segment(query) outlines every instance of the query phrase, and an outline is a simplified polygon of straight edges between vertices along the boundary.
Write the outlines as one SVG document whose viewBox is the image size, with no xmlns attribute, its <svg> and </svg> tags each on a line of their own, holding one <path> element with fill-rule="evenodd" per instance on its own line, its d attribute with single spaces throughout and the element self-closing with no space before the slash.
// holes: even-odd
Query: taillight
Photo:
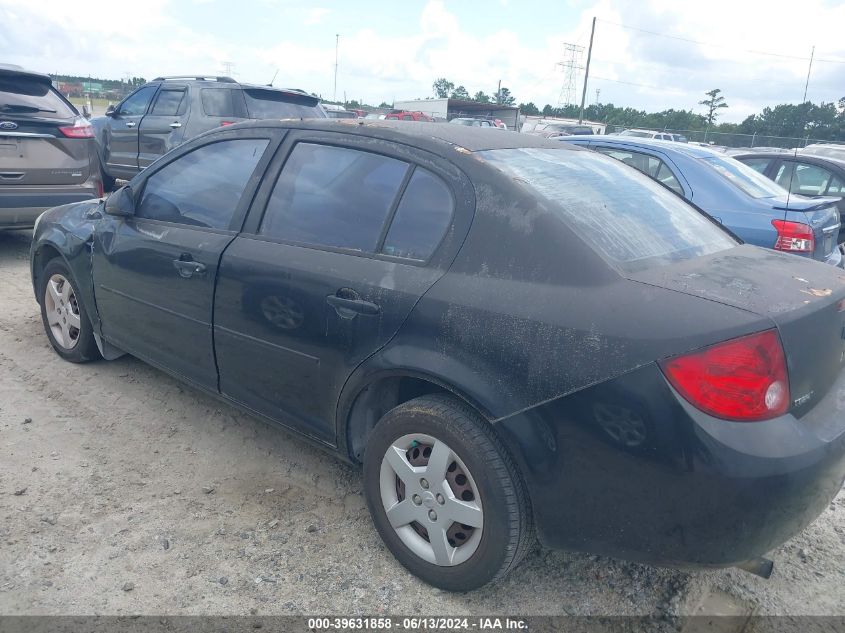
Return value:
<svg viewBox="0 0 845 633">
<path fill-rule="evenodd" d="M 711 346 L 688 354 L 663 361 L 660 366 L 672 386 L 693 406 L 715 417 L 736 421 L 759 421 L 776 417 L 788 412 L 790 396 L 785 355 L 777 331 L 773 329 Z"/>
<path fill-rule="evenodd" d="M 815 249 L 815 238 L 811 226 L 797 222 L 782 220 L 772 220 L 772 224 L 777 230 L 778 236 L 774 246 L 775 250 L 790 252 L 807 252 L 812 253 Z"/>
<path fill-rule="evenodd" d="M 78 119 L 73 126 L 69 126 L 59 127 L 59 130 L 68 138 L 94 138 L 94 128 L 89 122 L 84 119 Z"/>
<path fill-rule="evenodd" d="M 226 126 L 232 125 L 236 123 L 235 121 L 221 121 L 220 125 L 221 127 Z"/>
</svg>

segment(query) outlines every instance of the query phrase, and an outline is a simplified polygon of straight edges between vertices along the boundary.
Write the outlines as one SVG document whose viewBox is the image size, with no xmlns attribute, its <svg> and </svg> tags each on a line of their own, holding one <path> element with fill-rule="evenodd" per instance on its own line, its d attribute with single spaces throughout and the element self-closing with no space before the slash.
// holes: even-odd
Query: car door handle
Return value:
<svg viewBox="0 0 845 633">
<path fill-rule="evenodd" d="M 360 299 L 355 292 L 355 296 L 340 296 L 336 294 L 327 296 L 326 300 L 328 304 L 335 308 L 340 316 L 346 318 L 351 318 L 358 314 L 370 316 L 379 314 L 381 310 L 377 304 Z"/>
<path fill-rule="evenodd" d="M 204 264 L 197 262 L 192 259 L 178 259 L 173 261 L 174 266 L 181 277 L 186 278 L 190 278 L 195 275 L 200 276 L 204 275 L 206 271 L 206 267 Z"/>
<path fill-rule="evenodd" d="M 183 125 L 179 122 L 173 122 L 169 124 L 169 127 L 173 129 L 179 128 Z"/>
<path fill-rule="evenodd" d="M 125 124 L 127 128 L 134 128 L 136 125 L 136 123 L 132 121 L 129 121 Z"/>
</svg>

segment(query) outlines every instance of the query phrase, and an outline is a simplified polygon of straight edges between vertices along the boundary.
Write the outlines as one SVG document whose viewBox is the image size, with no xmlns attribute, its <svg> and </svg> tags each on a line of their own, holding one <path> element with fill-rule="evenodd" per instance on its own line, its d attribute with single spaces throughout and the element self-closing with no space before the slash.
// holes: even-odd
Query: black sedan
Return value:
<svg viewBox="0 0 845 633">
<path fill-rule="evenodd" d="M 832 197 L 839 198 L 838 208 L 841 221 L 838 243 L 845 243 L 845 158 L 839 158 L 801 153 L 763 152 L 737 154 L 733 157 L 750 166 L 792 193 L 810 197 Z"/>
<path fill-rule="evenodd" d="M 424 123 L 266 121 L 234 125 L 197 138 L 160 159 L 105 201 L 55 207 L 38 222 L 31 254 L 33 284 L 48 338 L 60 357 L 75 362 L 132 354 L 227 402 L 300 433 L 347 460 L 363 464 L 363 485 L 376 528 L 399 562 L 429 583 L 451 590 L 472 590 L 515 567 L 537 537 L 546 546 L 582 550 L 659 564 L 746 565 L 808 525 L 840 490 L 845 470 L 845 273 L 832 267 L 739 243 L 716 223 L 658 183 L 612 158 L 530 135 Z"/>
</svg>

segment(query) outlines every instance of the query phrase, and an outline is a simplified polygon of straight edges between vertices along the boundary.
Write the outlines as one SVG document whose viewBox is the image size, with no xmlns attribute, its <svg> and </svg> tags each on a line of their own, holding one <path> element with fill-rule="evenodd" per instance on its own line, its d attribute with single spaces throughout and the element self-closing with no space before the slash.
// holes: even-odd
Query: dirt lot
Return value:
<svg viewBox="0 0 845 633">
<path fill-rule="evenodd" d="M 453 595 L 425 586 L 406 573 L 383 547 L 369 519 L 361 493 L 358 471 L 281 430 L 268 426 L 193 390 L 132 358 L 80 366 L 62 362 L 49 348 L 30 286 L 28 268 L 28 233 L 0 233 L 0 614 L 288 614 L 292 613 L 379 614 L 669 614 L 757 609 L 761 614 L 845 614 L 845 494 L 841 494 L 812 527 L 770 555 L 776 562 L 775 575 L 768 582 L 737 570 L 686 572 L 658 569 L 590 555 L 537 550 L 505 581 L 468 595 Z"/>
</svg>

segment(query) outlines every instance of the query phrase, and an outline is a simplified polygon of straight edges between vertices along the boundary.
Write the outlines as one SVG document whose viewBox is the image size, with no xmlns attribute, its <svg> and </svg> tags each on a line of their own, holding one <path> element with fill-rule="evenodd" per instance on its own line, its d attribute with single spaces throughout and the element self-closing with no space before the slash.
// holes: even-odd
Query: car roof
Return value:
<svg viewBox="0 0 845 633">
<path fill-rule="evenodd" d="M 12 64 L 0 64 L 0 76 L 23 77 L 31 78 L 49 83 L 53 83 L 50 76 L 46 74 L 27 70 L 20 66 Z"/>
<path fill-rule="evenodd" d="M 449 125 L 440 122 L 407 121 L 367 119 L 336 119 L 266 120 L 242 122 L 222 129 L 229 130 L 253 127 L 282 129 L 289 128 L 349 133 L 368 137 L 405 143 L 434 152 L 440 151 L 447 147 L 471 152 L 500 149 L 525 148 L 578 149 L 564 146 L 558 141 L 516 132 L 470 126 Z"/>
<path fill-rule="evenodd" d="M 694 158 L 725 157 L 725 154 L 721 153 L 709 148 L 696 145 L 684 144 L 680 144 L 673 141 L 669 141 L 657 139 L 623 136 L 597 135 L 588 141 L 593 142 L 608 143 L 613 145 L 640 146 L 644 148 L 660 149 L 661 151 L 676 152 Z"/>
<path fill-rule="evenodd" d="M 804 154 L 799 152 L 796 154 L 791 153 L 775 152 L 767 151 L 769 152 L 746 152 L 732 156 L 735 158 L 763 158 L 800 159 L 808 162 L 823 163 L 828 163 L 841 169 L 845 170 L 845 159 L 815 154 Z"/>
</svg>

